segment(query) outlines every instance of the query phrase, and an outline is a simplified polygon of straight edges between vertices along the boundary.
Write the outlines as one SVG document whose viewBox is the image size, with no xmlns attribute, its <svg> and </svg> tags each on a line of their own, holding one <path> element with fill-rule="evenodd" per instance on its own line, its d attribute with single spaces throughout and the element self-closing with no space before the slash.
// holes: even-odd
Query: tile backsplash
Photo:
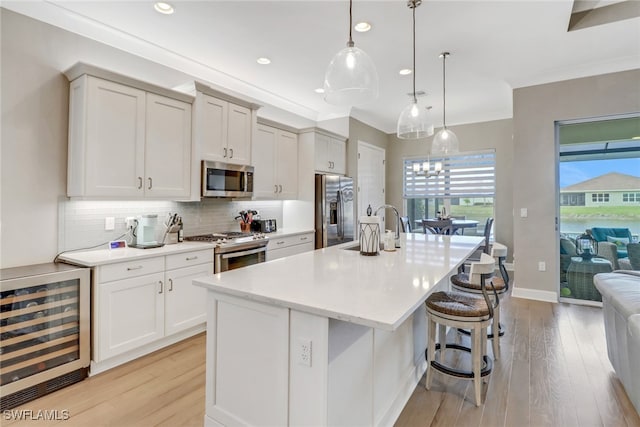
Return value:
<svg viewBox="0 0 640 427">
<path fill-rule="evenodd" d="M 185 236 L 225 231 L 240 231 L 239 223 L 234 219 L 241 210 L 257 210 L 262 218 L 275 218 L 279 227 L 283 225 L 283 206 L 281 201 L 230 201 L 222 199 L 204 199 L 199 202 L 139 201 L 79 201 L 62 198 L 58 204 L 59 217 L 58 248 L 59 252 L 101 246 L 117 238 L 123 238 L 130 242 L 130 236 L 121 237 L 126 231 L 125 218 L 147 214 L 158 214 L 157 236 L 160 240 L 164 232 L 163 224 L 170 213 L 176 213 L 183 218 Z M 115 230 L 105 232 L 105 221 L 107 217 L 115 217 Z"/>
</svg>

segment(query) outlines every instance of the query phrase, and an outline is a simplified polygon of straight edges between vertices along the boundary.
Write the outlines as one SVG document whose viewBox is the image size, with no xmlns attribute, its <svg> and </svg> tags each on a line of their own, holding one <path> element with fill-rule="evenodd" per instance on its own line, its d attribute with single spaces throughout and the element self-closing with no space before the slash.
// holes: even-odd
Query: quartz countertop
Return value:
<svg viewBox="0 0 640 427">
<path fill-rule="evenodd" d="M 141 249 L 128 247 L 116 249 L 102 249 L 66 252 L 58 256 L 59 260 L 65 262 L 86 267 L 91 267 L 140 259 L 162 256 L 191 251 L 207 249 L 214 250 L 214 244 L 203 242 L 182 242 L 180 243 L 167 245 L 157 248 Z"/>
<path fill-rule="evenodd" d="M 356 250 L 346 250 L 359 242 L 350 242 L 221 273 L 193 280 L 195 284 L 216 292 L 305 312 L 385 330 L 396 330 L 418 307 L 441 282 L 445 281 L 482 242 L 483 237 L 467 236 L 449 236 L 402 233 L 401 238 L 401 248 L 391 252 L 381 251 L 379 256 L 363 256 Z"/>
</svg>

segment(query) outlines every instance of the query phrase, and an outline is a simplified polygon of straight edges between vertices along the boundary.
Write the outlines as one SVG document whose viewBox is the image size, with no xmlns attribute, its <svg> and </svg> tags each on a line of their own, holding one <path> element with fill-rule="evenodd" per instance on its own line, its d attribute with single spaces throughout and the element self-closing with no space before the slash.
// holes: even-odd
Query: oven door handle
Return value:
<svg viewBox="0 0 640 427">
<path fill-rule="evenodd" d="M 231 253 L 222 254 L 222 259 L 226 259 L 239 257 L 243 256 L 250 255 L 266 251 L 266 247 L 262 247 L 258 248 L 244 251 L 230 252 Z"/>
</svg>

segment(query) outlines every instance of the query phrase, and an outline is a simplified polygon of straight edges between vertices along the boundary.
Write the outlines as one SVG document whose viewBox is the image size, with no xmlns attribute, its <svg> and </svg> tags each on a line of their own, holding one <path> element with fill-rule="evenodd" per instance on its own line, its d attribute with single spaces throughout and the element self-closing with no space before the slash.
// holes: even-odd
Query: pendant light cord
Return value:
<svg viewBox="0 0 640 427">
<path fill-rule="evenodd" d="M 444 52 L 442 53 L 443 61 L 443 128 L 446 129 L 446 87 L 445 82 L 446 78 L 445 67 L 446 57 L 448 56 L 448 52 Z"/>
<path fill-rule="evenodd" d="M 354 43 L 352 37 L 352 0 L 350 0 L 349 13 L 349 40 L 347 44 L 348 47 L 353 47 L 354 45 Z"/>
<path fill-rule="evenodd" d="M 414 103 L 417 103 L 416 92 L 415 88 L 416 74 L 415 63 L 416 65 L 416 50 L 415 46 L 416 42 L 416 35 L 415 14 L 417 6 L 415 0 L 412 1 L 413 7 L 413 62 L 413 97 Z"/>
</svg>

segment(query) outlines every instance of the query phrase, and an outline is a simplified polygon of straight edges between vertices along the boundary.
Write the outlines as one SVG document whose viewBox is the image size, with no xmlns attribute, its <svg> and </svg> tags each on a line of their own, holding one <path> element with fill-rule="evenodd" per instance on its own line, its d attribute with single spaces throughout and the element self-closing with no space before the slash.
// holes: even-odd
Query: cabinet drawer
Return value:
<svg viewBox="0 0 640 427">
<path fill-rule="evenodd" d="M 275 238 L 270 238 L 270 241 L 268 245 L 268 250 L 279 249 L 291 246 L 303 244 L 308 243 L 313 243 L 314 236 L 313 233 L 303 234 L 290 236 L 286 236 Z"/>
<path fill-rule="evenodd" d="M 213 263 L 213 247 L 212 249 L 208 249 L 190 252 L 175 254 L 166 256 L 166 269 L 168 270 L 206 263 Z"/>
<path fill-rule="evenodd" d="M 266 261 L 271 261 L 277 259 L 286 257 L 314 250 L 314 245 L 312 241 L 307 243 L 299 244 L 283 248 L 273 249 L 267 251 L 266 257 Z"/>
<path fill-rule="evenodd" d="M 121 263 L 105 265 L 99 267 L 100 275 L 100 282 L 107 282 L 150 274 L 164 271 L 164 257 L 155 257 L 146 259 L 129 261 Z"/>
</svg>

